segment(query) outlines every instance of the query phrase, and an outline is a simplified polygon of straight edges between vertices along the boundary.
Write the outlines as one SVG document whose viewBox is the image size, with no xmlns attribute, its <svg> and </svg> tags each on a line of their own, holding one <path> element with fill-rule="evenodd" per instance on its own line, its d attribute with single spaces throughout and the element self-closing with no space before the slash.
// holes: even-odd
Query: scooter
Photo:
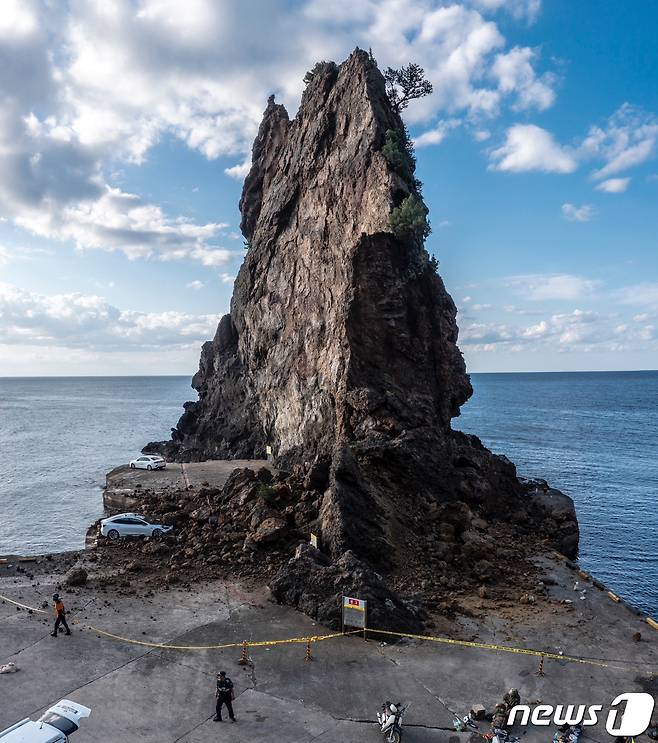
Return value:
<svg viewBox="0 0 658 743">
<path fill-rule="evenodd" d="M 377 719 L 380 725 L 380 731 L 388 743 L 400 743 L 402 736 L 402 718 L 409 705 L 403 706 L 400 702 L 394 703 L 387 701 L 382 706 L 382 711 L 377 713 Z"/>
</svg>

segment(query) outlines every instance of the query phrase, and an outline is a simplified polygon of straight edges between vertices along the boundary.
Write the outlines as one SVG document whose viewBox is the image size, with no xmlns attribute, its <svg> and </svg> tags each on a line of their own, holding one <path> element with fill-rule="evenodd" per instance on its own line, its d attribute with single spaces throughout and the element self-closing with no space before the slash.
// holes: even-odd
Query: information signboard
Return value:
<svg viewBox="0 0 658 743">
<path fill-rule="evenodd" d="M 352 627 L 366 629 L 367 601 L 362 599 L 344 596 L 342 604 L 342 617 L 343 627 Z"/>
</svg>

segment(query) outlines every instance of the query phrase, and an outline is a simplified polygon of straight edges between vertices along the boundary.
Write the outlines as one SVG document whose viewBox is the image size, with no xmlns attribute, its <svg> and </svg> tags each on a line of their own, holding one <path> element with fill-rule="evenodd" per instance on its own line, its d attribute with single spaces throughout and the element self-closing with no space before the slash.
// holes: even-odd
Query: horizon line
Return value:
<svg viewBox="0 0 658 743">
<path fill-rule="evenodd" d="M 190 374 L 80 374 L 24 375 L 0 375 L 0 380 L 29 379 L 118 379 L 123 378 L 127 379 L 134 378 L 192 378 L 196 373 Z M 496 374 L 615 374 L 650 373 L 658 373 L 658 369 L 619 369 L 597 370 L 579 369 L 581 370 L 523 370 L 475 371 L 471 372 L 467 371 L 467 375 Z"/>
</svg>

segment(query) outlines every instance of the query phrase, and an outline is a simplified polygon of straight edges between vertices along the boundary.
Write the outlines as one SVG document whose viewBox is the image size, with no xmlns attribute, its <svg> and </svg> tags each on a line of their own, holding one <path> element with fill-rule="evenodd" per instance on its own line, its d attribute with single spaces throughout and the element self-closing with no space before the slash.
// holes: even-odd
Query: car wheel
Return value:
<svg viewBox="0 0 658 743">
<path fill-rule="evenodd" d="M 151 471 L 152 470 L 152 466 L 150 465 L 151 464 L 147 465 L 147 470 Z"/>
<path fill-rule="evenodd" d="M 135 469 L 135 465 L 134 463 L 130 463 L 130 467 L 131 469 Z"/>
<path fill-rule="evenodd" d="M 107 536 L 110 540 L 114 541 L 118 539 L 120 536 L 119 532 L 115 529 L 111 529 L 110 531 L 109 529 Z"/>
<path fill-rule="evenodd" d="M 153 530 L 152 534 L 152 538 L 157 539 L 161 538 L 163 534 L 163 533 L 162 529 L 158 528 L 157 528 Z"/>
</svg>

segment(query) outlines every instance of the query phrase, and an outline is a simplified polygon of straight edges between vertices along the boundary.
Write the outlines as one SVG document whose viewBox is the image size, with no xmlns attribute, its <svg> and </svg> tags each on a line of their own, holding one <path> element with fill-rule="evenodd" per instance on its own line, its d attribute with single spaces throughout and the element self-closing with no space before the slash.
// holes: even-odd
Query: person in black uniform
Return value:
<svg viewBox="0 0 658 743">
<path fill-rule="evenodd" d="M 236 722 L 232 706 L 233 694 L 233 683 L 229 677 L 227 677 L 225 671 L 220 671 L 217 676 L 216 689 L 216 714 L 213 721 L 222 721 L 221 711 L 223 705 L 226 705 L 231 722 Z"/>
</svg>

